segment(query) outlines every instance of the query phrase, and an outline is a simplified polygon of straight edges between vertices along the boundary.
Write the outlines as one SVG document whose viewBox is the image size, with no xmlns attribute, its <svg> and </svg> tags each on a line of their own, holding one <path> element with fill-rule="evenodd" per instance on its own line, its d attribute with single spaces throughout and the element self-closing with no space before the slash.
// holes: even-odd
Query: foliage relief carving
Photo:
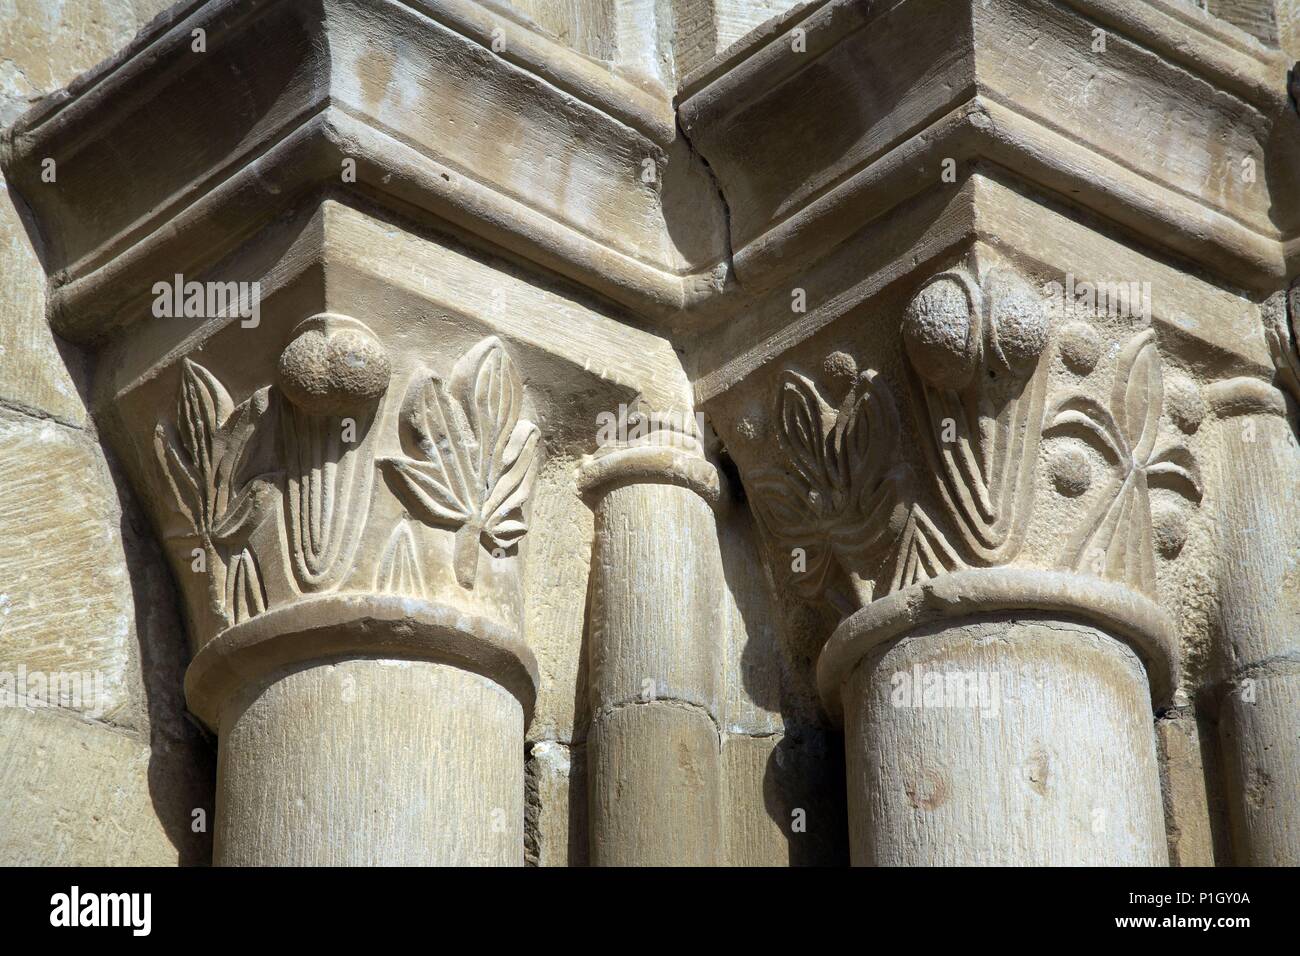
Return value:
<svg viewBox="0 0 1300 956">
<path fill-rule="evenodd" d="M 479 545 L 493 553 L 514 549 L 527 530 L 522 508 L 531 491 L 537 465 L 538 427 L 520 417 L 524 398 L 523 387 L 514 365 L 498 338 L 486 338 L 457 361 L 446 383 L 431 374 L 411 384 L 402 410 L 402 424 L 413 444 L 411 456 L 379 459 L 393 489 L 413 516 L 426 524 L 455 530 L 454 569 L 459 585 L 470 589 L 475 584 Z"/>
<path fill-rule="evenodd" d="M 901 327 L 909 362 L 914 411 L 921 441 L 963 560 L 923 514 L 913 524 L 915 549 L 898 576 L 899 587 L 941 569 L 953 570 L 965 563 L 987 566 L 1007 563 L 1019 553 L 1033 508 L 1035 463 L 1041 435 L 1047 379 L 1045 354 L 1050 332 L 1046 311 L 1034 290 L 1017 274 L 994 270 L 978 281 L 963 268 L 932 277 L 912 298 Z"/>
<path fill-rule="evenodd" d="M 265 609 L 265 592 L 258 563 L 249 549 L 240 545 L 263 514 L 264 488 L 278 484 L 280 475 L 269 471 L 258 473 L 260 461 L 258 437 L 270 419 L 269 387 L 261 389 L 236 408 L 222 384 L 207 369 L 188 359 L 183 360 L 175 425 L 160 423 L 155 427 L 154 450 L 173 508 L 188 526 L 187 536 L 197 540 L 205 551 L 211 604 L 219 616 L 232 625 Z"/>
<path fill-rule="evenodd" d="M 905 466 L 893 466 L 899 435 L 899 417 L 891 393 L 873 370 L 860 374 L 837 409 L 828 405 L 812 381 L 795 371 L 784 372 L 776 403 L 777 433 L 788 467 L 762 470 L 754 474 L 750 483 L 757 515 L 770 536 L 787 548 L 805 550 L 807 571 L 793 579 L 797 591 L 810 598 L 823 592 L 834 560 L 840 562 L 860 604 L 871 600 L 871 584 L 862 577 L 863 566 L 890 536 L 891 518 L 899 503 L 908 472 Z"/>
<path fill-rule="evenodd" d="M 1163 375 L 1154 330 L 1147 329 L 1132 338 L 1119 355 L 1108 407 L 1085 393 L 1071 393 L 1057 400 L 1050 409 L 1048 436 L 1076 432 L 1098 450 L 1112 466 L 1112 484 L 1068 541 L 1061 562 L 1075 570 L 1120 581 L 1148 594 L 1155 594 L 1155 567 L 1149 486 L 1154 483 L 1177 492 L 1199 505 L 1203 491 L 1199 469 L 1188 447 L 1178 442 L 1158 444 L 1158 428 L 1164 405 Z"/>
<path fill-rule="evenodd" d="M 1078 390 L 1047 403 L 1049 324 L 1046 309 L 1028 284 L 1015 275 L 990 273 L 979 283 L 963 269 L 934 277 L 914 296 L 903 325 L 914 414 L 920 441 L 933 472 L 941 507 L 936 518 L 921 504 L 906 465 L 899 465 L 899 418 L 888 389 L 873 371 L 856 377 L 849 395 L 834 409 L 810 379 L 791 369 L 782 374 L 775 404 L 776 435 L 783 453 L 783 466 L 758 469 L 747 479 L 756 515 L 769 536 L 784 547 L 805 550 L 806 572 L 793 578 L 794 589 L 808 599 L 830 591 L 828 580 L 835 561 L 845 570 L 859 603 L 869 602 L 882 583 L 863 580 L 870 561 L 893 542 L 892 576 L 884 578 L 891 592 L 958 570 L 1010 563 L 1020 553 L 1032 511 L 1041 441 L 1067 435 L 1086 441 L 1110 463 L 1112 480 L 1069 535 L 1059 565 L 1112 579 L 1151 595 L 1155 590 L 1155 542 L 1159 536 L 1165 556 L 1174 557 L 1181 542 L 1173 531 L 1153 532 L 1150 489 L 1161 487 L 1199 505 L 1204 490 L 1192 451 L 1179 441 L 1158 441 L 1164 402 L 1162 367 L 1153 329 L 1136 334 L 1120 353 L 1108 404 Z"/>
</svg>

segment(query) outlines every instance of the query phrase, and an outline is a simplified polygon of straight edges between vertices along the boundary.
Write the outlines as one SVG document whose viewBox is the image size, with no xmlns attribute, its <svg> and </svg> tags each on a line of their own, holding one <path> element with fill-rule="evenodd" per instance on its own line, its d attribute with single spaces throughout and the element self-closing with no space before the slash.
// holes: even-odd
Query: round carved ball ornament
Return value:
<svg viewBox="0 0 1300 956">
<path fill-rule="evenodd" d="M 1087 491 L 1092 483 L 1091 465 L 1087 455 L 1083 448 L 1073 442 L 1062 442 L 1053 450 L 1049 459 L 1050 473 L 1055 487 L 1059 493 L 1067 497 L 1076 497 Z"/>
<path fill-rule="evenodd" d="M 1033 365 L 1046 348 L 1050 336 L 1049 319 L 1037 292 L 1022 277 L 1012 272 L 993 270 L 977 286 L 971 277 L 962 272 L 943 273 L 928 281 L 911 299 L 902 318 L 902 334 L 907 355 L 918 374 L 933 387 L 958 391 L 968 386 L 979 367 L 992 360 L 1019 374 Z"/>
<path fill-rule="evenodd" d="M 1100 335 L 1093 327 L 1084 322 L 1074 321 L 1065 325 L 1060 334 L 1060 354 L 1065 365 L 1070 371 L 1082 376 L 1091 373 L 1099 361 L 1102 349 L 1102 343 Z"/>
<path fill-rule="evenodd" d="M 1165 384 L 1165 403 L 1168 417 L 1183 433 L 1192 434 L 1198 430 L 1208 411 L 1207 405 L 1196 384 L 1184 376 L 1169 376 Z"/>
<path fill-rule="evenodd" d="M 1151 516 L 1154 549 L 1165 559 L 1173 559 L 1179 555 L 1188 537 L 1188 509 L 1174 502 L 1158 501 L 1153 504 Z"/>
<path fill-rule="evenodd" d="M 348 317 L 324 313 L 306 320 L 296 328 L 294 337 L 281 354 L 278 367 L 280 387 L 291 402 L 305 412 L 318 415 L 342 415 L 362 410 L 377 401 L 387 389 L 391 375 L 391 364 L 385 348 L 365 325 Z"/>
<path fill-rule="evenodd" d="M 980 316 L 971 290 L 954 276 L 941 276 L 931 281 L 916 294 L 908 305 L 902 325 L 905 348 L 914 368 L 927 381 L 937 386 L 958 389 L 968 384 L 978 363 L 979 355 Z"/>
</svg>

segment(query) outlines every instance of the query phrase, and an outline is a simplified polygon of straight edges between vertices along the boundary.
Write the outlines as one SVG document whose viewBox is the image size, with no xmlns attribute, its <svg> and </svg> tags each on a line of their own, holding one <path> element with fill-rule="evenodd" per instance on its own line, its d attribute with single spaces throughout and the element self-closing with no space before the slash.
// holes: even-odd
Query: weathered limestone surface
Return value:
<svg viewBox="0 0 1300 956">
<path fill-rule="evenodd" d="M 448 666 L 424 662 L 352 660 L 298 671 L 280 678 L 252 701 L 232 700 L 224 717 L 214 863 L 221 865 L 520 865 L 523 861 L 524 796 L 521 707 L 509 693 L 490 680 Z M 267 834 L 295 833 L 293 841 L 267 840 Z"/>
<path fill-rule="evenodd" d="M 851 833 L 855 863 L 877 865 L 1049 865 L 1160 866 L 1168 864 L 1148 688 L 1140 662 L 1123 645 L 1094 629 L 1062 622 L 1013 619 L 964 624 L 919 631 L 860 664 L 845 686 Z M 961 678 L 975 673 L 991 691 L 951 703 L 946 687 L 929 699 L 899 701 L 898 691 L 915 670 Z"/>
<path fill-rule="evenodd" d="M 49 853 L 42 862 L 143 864 L 169 861 L 206 862 L 212 804 L 208 748 L 185 718 L 180 686 L 185 645 L 178 638 L 179 616 L 169 596 L 171 585 L 132 501 L 120 504 L 118 487 L 92 434 L 56 421 L 0 410 L 0 573 L 0 669 L 7 693 L 0 732 L 14 772 L 6 777 L 5 806 L 42 824 L 29 832 L 50 834 Z M 13 844 L 5 844 L 6 860 L 35 860 Z M 102 792 L 59 783 L 86 775 Z M 103 811 L 120 793 L 121 803 L 111 815 L 83 812 L 90 804 Z M 194 809 L 207 815 L 198 831 L 189 828 Z M 99 821 L 121 828 L 119 835 L 104 837 Z M 74 773 L 83 752 L 97 763 Z M 33 773 L 49 778 L 33 785 Z"/>
<path fill-rule="evenodd" d="M 6 412 L 0 418 L 0 479 L 6 491 L 0 510 L 0 565 L 3 569 L 3 649 L 0 653 L 0 670 L 13 673 L 21 663 L 31 671 L 97 673 L 103 676 L 99 716 L 140 730 L 145 703 L 139 681 L 139 654 L 119 507 L 114 486 L 99 449 L 84 432 L 54 422 Z"/>
<path fill-rule="evenodd" d="M 594 865 L 719 865 L 722 859 L 721 696 L 721 628 L 718 584 L 721 576 L 711 504 L 719 492 L 713 468 L 693 451 L 652 443 L 614 448 L 585 464 L 584 485 L 589 495 L 597 496 L 592 588 L 589 676 L 592 718 L 588 733 L 591 859 Z M 678 436 L 679 432 L 661 431 L 653 435 Z"/>
<path fill-rule="evenodd" d="M 525 855 L 528 866 L 586 866 L 589 859 L 586 766 L 586 745 L 572 745 L 544 740 L 531 744 L 525 770 L 526 777 Z"/>
<path fill-rule="evenodd" d="M 26 698 L 0 710 L 0 862 L 577 865 L 1028 864 L 1300 864 L 1300 716 L 1296 404 L 1300 399 L 1300 119 L 1294 100 L 1300 5 L 1290 0 L 635 0 L 210 0 L 174 5 L 81 0 L 5 6 L 0 36 L 0 681 L 12 671 L 98 674 L 96 708 Z"/>
<path fill-rule="evenodd" d="M 508 0 L 508 5 L 574 50 L 654 81 L 669 91 L 687 74 L 733 44 L 760 25 L 797 4 L 797 0 Z"/>
<path fill-rule="evenodd" d="M 0 857 L 7 866 L 152 866 L 207 865 L 211 858 L 212 791 L 209 779 L 213 764 L 206 752 L 184 741 L 171 741 L 121 728 L 88 722 L 55 710 L 34 710 L 0 707 L 0 804 L 4 813 L 0 834 Z"/>
<path fill-rule="evenodd" d="M 1212 391 L 1222 450 L 1224 500 L 1220 612 L 1220 629 L 1225 639 L 1220 649 L 1219 671 L 1223 682 L 1208 692 L 1219 709 L 1218 719 L 1223 742 L 1235 860 L 1243 864 L 1284 865 L 1300 856 L 1300 765 L 1300 711 L 1295 702 L 1300 680 L 1300 542 L 1296 506 L 1300 477 L 1296 472 L 1297 443 L 1282 395 L 1248 381 L 1219 382 Z"/>
<path fill-rule="evenodd" d="M 9 864 L 144 865 L 206 864 L 210 858 L 213 803 L 210 750 L 186 720 L 180 688 L 184 650 L 169 582 L 147 528 L 125 484 L 110 471 L 82 397 L 89 381 L 82 352 L 53 334 L 47 321 L 42 241 L 24 203 L 0 177 L 0 517 L 0 671 L 84 676 L 104 697 L 74 709 L 34 704 L 0 707 L 0 750 L 4 767 L 0 812 L 0 862 Z M 0 13 L 0 126 L 7 126 L 39 97 L 57 90 L 125 45 L 140 27 L 168 5 L 165 1 L 44 3 L 21 0 Z"/>
<path fill-rule="evenodd" d="M 722 743 L 724 842 L 724 864 L 730 866 L 840 866 L 848 862 L 848 841 L 841 737 L 822 730 L 805 730 L 797 726 L 789 732 L 762 736 L 727 734 Z"/>
<path fill-rule="evenodd" d="M 1210 794 L 1218 791 L 1218 782 L 1213 775 L 1217 768 L 1210 750 L 1211 759 L 1208 767 L 1195 711 L 1188 707 L 1168 711 L 1156 721 L 1158 753 L 1161 765 L 1165 824 L 1168 836 L 1170 864 L 1176 866 L 1214 866 L 1217 859 L 1226 859 L 1228 853 L 1222 807 L 1211 805 Z"/>
</svg>

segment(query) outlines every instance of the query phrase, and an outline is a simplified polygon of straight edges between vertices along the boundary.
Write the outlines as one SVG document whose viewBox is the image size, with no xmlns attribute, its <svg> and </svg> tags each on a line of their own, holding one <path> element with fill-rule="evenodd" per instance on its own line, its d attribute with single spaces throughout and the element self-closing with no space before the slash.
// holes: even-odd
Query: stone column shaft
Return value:
<svg viewBox="0 0 1300 956">
<path fill-rule="evenodd" d="M 598 495 L 592 576 L 589 668 L 592 717 L 588 740 L 591 861 L 593 865 L 717 865 L 721 864 L 719 695 L 720 661 L 717 588 L 721 579 L 710 499 L 717 498 L 717 474 L 705 460 L 669 447 L 643 446 L 620 449 L 587 464 L 582 483 L 589 494 Z"/>
<path fill-rule="evenodd" d="M 523 865 L 523 713 L 517 700 L 490 678 L 431 661 L 351 659 L 295 670 L 229 702 L 221 719 L 214 863 L 218 865 L 334 866 L 395 865 Z"/>
<path fill-rule="evenodd" d="M 1167 865 L 1167 856 L 1147 681 L 1140 662 L 1127 647 L 1092 626 L 1026 614 L 967 620 L 923 628 L 867 657 L 855 670 L 845 689 L 850 826 L 854 864 L 901 866 L 970 865 Z"/>
<path fill-rule="evenodd" d="M 1235 861 L 1240 865 L 1300 866 L 1300 645 L 1300 459 L 1282 393 L 1259 381 L 1239 379 L 1213 386 L 1210 399 L 1220 418 L 1219 486 L 1221 543 L 1219 624 L 1226 676 L 1219 701 L 1219 717 Z"/>
</svg>

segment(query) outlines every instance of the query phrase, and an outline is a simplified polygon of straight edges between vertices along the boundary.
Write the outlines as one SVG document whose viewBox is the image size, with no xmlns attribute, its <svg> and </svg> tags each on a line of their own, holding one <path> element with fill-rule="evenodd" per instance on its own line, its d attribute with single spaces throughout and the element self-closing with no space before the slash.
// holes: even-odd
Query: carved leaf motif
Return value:
<svg viewBox="0 0 1300 956">
<path fill-rule="evenodd" d="M 177 406 L 175 436 L 169 435 L 161 422 L 155 431 L 155 450 L 171 489 L 175 493 L 179 509 L 189 522 L 195 534 L 202 536 L 209 534 L 219 511 L 221 490 L 216 464 L 223 454 L 221 431 L 223 424 L 230 413 L 231 401 L 224 387 L 205 369 L 186 358 L 182 364 L 181 381 Z"/>
<path fill-rule="evenodd" d="M 408 521 L 402 520 L 395 528 L 385 549 L 376 573 L 376 588 L 387 593 L 425 596 L 424 584 L 411 527 Z"/>
<path fill-rule="evenodd" d="M 377 411 L 374 407 L 359 409 L 351 416 L 318 414 L 298 406 L 280 396 L 280 446 L 285 466 L 284 518 L 291 566 L 296 586 L 303 592 L 321 592 L 337 587 L 350 572 L 368 516 L 374 471 L 372 467 L 373 425 Z"/>
<path fill-rule="evenodd" d="M 1068 395 L 1054 403 L 1049 413 L 1049 424 L 1043 434 L 1050 436 L 1071 429 L 1085 432 L 1092 443 L 1113 462 L 1120 462 L 1126 454 L 1126 440 L 1117 422 L 1108 409 L 1094 398 L 1081 394 Z"/>
<path fill-rule="evenodd" d="M 231 623 L 265 610 L 265 597 L 253 552 L 245 548 L 223 562 L 226 549 L 216 547 L 243 541 L 265 512 L 270 491 L 276 490 L 278 475 L 259 472 L 265 464 L 260 453 L 269 405 L 269 389 L 264 387 L 234 409 L 227 391 L 207 369 L 187 359 L 182 364 L 175 427 L 160 422 L 155 429 L 153 448 L 176 511 L 186 520 L 191 533 L 203 543 L 211 558 L 210 596 L 216 612 Z"/>
<path fill-rule="evenodd" d="M 1297 324 L 1300 319 L 1300 286 L 1291 288 L 1284 301 L 1270 300 L 1263 309 L 1264 334 L 1277 375 L 1277 383 L 1289 392 L 1296 401 L 1300 403 L 1300 356 L 1297 352 Z"/>
<path fill-rule="evenodd" d="M 1203 497 L 1203 487 L 1199 467 L 1190 450 L 1182 445 L 1170 445 L 1157 450 L 1152 456 L 1146 470 L 1149 481 L 1152 485 L 1169 488 L 1182 494 L 1190 501 L 1199 504 Z"/>
<path fill-rule="evenodd" d="M 205 519 L 204 512 L 204 496 L 200 490 L 199 481 L 192 466 L 179 454 L 176 441 L 172 440 L 163 424 L 159 423 L 155 428 L 154 441 L 155 454 L 168 489 L 171 493 L 169 501 L 186 521 L 195 536 L 202 536 Z"/>
<path fill-rule="evenodd" d="M 950 572 L 962 569 L 964 565 L 920 505 L 914 504 L 911 508 L 898 546 L 891 591 L 896 591 Z"/>
<path fill-rule="evenodd" d="M 403 414 L 404 424 L 414 434 L 421 459 L 387 458 L 379 460 L 395 492 L 414 516 L 428 524 L 456 529 L 455 569 L 459 583 L 469 589 L 475 581 L 478 545 L 498 550 L 514 547 L 528 530 L 522 513 L 536 473 L 538 430 L 536 424 L 520 419 L 524 388 L 506 350 L 494 336 L 479 343 L 458 361 L 446 386 L 433 375 L 410 388 Z"/>
<path fill-rule="evenodd" d="M 837 410 L 825 402 L 810 379 L 787 370 L 778 389 L 776 413 L 778 435 L 788 467 L 758 470 L 748 481 L 757 516 L 772 538 L 791 550 L 802 549 L 805 567 L 792 578 L 795 589 L 807 598 L 823 592 L 834 558 L 844 565 L 862 601 L 869 587 L 856 578 L 862 560 L 878 547 L 889 528 L 888 515 L 900 499 L 905 472 L 897 468 L 885 474 L 894 457 L 899 427 L 897 412 L 889 392 L 874 372 L 863 372 Z"/>
<path fill-rule="evenodd" d="M 224 387 L 204 368 L 185 358 L 183 362 L 180 400 L 178 404 L 177 422 L 179 434 L 198 475 L 202 477 L 203 509 L 205 527 L 210 528 L 214 517 L 222 508 L 225 488 L 219 478 L 217 465 L 224 453 L 224 441 L 221 430 L 231 412 L 231 401 Z"/>
<path fill-rule="evenodd" d="M 1154 444 L 1163 403 L 1163 384 L 1158 351 L 1156 347 L 1154 330 L 1148 329 L 1133 338 L 1120 354 L 1112 394 L 1112 412 L 1134 458 L 1143 461 L 1148 457 Z"/>
<path fill-rule="evenodd" d="M 809 508 L 807 495 L 800 481 L 784 473 L 776 471 L 763 471 L 754 475 L 750 482 L 750 493 L 758 518 L 772 536 L 787 547 L 804 549 L 805 572 L 792 577 L 795 591 L 808 598 L 816 597 L 823 590 L 830 567 L 832 553 L 822 532 L 820 517 Z"/>
<path fill-rule="evenodd" d="M 834 414 L 823 402 L 811 380 L 788 370 L 780 389 L 778 410 L 782 441 L 796 471 L 804 480 L 812 494 L 814 504 L 824 504 L 829 496 L 830 485 L 826 467 L 824 419 Z"/>
<path fill-rule="evenodd" d="M 271 480 L 271 475 L 246 476 L 256 463 L 253 448 L 268 407 L 268 389 L 261 389 L 233 411 L 228 393 L 209 371 L 186 358 L 183 363 L 175 433 L 170 432 L 161 422 L 155 429 L 155 453 L 178 508 L 198 537 L 216 537 L 231 508 L 231 495 L 247 493 L 253 482 Z"/>
<path fill-rule="evenodd" d="M 922 446 L 933 470 L 944 506 L 945 526 L 951 527 L 964 558 L 977 566 L 1003 565 L 1018 555 L 1032 514 L 1035 489 L 1033 475 L 1041 434 L 1047 383 L 1046 345 L 1050 337 L 1050 321 L 1037 293 L 1021 275 L 994 269 L 978 280 L 964 269 L 936 276 L 913 300 L 902 326 L 907 338 L 911 386 Z M 965 333 L 951 341 L 935 337 L 934 314 L 939 295 L 949 312 L 938 311 L 946 321 L 938 327 Z"/>
<path fill-rule="evenodd" d="M 489 338 L 477 344 L 455 365 L 449 384 L 451 393 L 464 410 L 477 454 L 475 470 L 485 488 L 494 487 L 505 466 L 505 453 L 513 431 L 519 420 L 523 399 L 523 388 L 507 354 L 496 338 Z"/>
<path fill-rule="evenodd" d="M 1087 440 L 1114 464 L 1115 474 L 1110 491 L 1099 500 L 1083 524 L 1068 540 L 1062 559 L 1077 570 L 1119 580 L 1148 593 L 1154 593 L 1155 569 L 1149 486 L 1155 485 L 1172 489 L 1198 504 L 1203 494 L 1199 469 L 1189 449 L 1178 443 L 1155 448 L 1163 406 L 1163 384 L 1161 363 L 1153 329 L 1148 329 L 1134 336 L 1121 352 L 1116 367 L 1109 408 L 1084 394 L 1070 394 L 1054 404 L 1045 434 L 1051 437 L 1070 431 Z"/>
<path fill-rule="evenodd" d="M 530 422 L 518 422 L 511 431 L 509 440 L 499 459 L 494 462 L 495 477 L 486 487 L 487 499 L 482 509 L 484 520 L 483 530 L 498 547 L 507 548 L 517 543 L 527 530 L 522 517 L 522 507 L 530 492 L 536 465 L 536 446 L 539 436 L 538 428 Z"/>
<path fill-rule="evenodd" d="M 234 556 L 230 572 L 227 577 L 227 589 L 226 604 L 231 625 L 237 624 L 265 611 L 267 604 L 260 572 L 250 549 L 244 549 Z"/>
</svg>

